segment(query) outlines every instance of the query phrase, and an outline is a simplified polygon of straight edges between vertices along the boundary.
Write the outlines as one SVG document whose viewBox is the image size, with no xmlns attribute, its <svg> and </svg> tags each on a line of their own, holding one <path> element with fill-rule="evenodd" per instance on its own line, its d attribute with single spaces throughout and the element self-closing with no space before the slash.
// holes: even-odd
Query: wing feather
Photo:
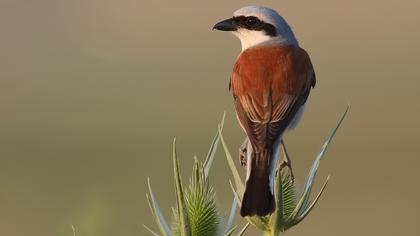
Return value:
<svg viewBox="0 0 420 236">
<path fill-rule="evenodd" d="M 259 151 L 270 148 L 277 139 L 287 128 L 301 106 L 305 103 L 311 89 L 315 84 L 315 74 L 310 60 L 308 55 L 303 49 L 294 47 L 282 46 L 263 46 L 248 49 L 242 52 L 235 64 L 231 79 L 230 85 L 235 101 L 235 107 L 238 119 L 246 133 L 255 151 Z"/>
</svg>

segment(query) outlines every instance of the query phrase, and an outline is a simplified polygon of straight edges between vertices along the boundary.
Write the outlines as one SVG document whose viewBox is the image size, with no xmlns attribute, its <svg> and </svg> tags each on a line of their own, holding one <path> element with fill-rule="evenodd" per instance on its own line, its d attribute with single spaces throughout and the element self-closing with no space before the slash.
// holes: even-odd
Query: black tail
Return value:
<svg viewBox="0 0 420 236">
<path fill-rule="evenodd" d="M 256 215 L 261 216 L 265 216 L 271 214 L 275 209 L 275 200 L 270 188 L 269 184 L 270 178 L 270 170 L 271 154 L 268 150 L 263 152 L 253 154 L 251 161 L 252 162 L 247 164 L 251 166 L 250 175 L 246 183 L 246 187 L 242 202 L 241 210 L 240 213 L 242 217 Z"/>
</svg>

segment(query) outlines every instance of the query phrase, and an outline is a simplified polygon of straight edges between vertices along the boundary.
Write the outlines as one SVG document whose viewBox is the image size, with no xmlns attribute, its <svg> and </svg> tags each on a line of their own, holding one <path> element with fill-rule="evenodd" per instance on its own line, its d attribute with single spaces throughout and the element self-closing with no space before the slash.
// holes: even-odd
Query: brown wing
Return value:
<svg viewBox="0 0 420 236">
<path fill-rule="evenodd" d="M 301 106 L 305 103 L 311 89 L 315 84 L 315 76 L 313 68 L 308 55 L 303 49 L 294 47 L 282 46 L 263 46 L 249 49 L 241 53 L 235 64 L 231 79 L 230 85 L 235 101 L 235 107 L 239 122 L 247 134 L 255 151 L 258 152 L 265 149 L 269 149 L 277 139 L 285 130 L 294 117 Z"/>
</svg>

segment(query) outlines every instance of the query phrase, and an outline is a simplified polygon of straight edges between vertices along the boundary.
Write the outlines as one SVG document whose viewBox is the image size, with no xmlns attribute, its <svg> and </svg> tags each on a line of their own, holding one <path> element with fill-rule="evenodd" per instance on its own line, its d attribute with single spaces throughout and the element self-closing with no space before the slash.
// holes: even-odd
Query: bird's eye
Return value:
<svg viewBox="0 0 420 236">
<path fill-rule="evenodd" d="M 252 27 L 258 25 L 260 21 L 259 20 L 258 18 L 254 17 L 247 17 L 246 20 L 246 25 Z"/>
</svg>

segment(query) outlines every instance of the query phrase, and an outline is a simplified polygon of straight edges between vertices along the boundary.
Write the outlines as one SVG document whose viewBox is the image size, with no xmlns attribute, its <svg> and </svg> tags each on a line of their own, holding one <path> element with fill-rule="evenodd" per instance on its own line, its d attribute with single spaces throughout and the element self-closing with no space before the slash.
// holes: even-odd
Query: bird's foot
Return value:
<svg viewBox="0 0 420 236">
<path fill-rule="evenodd" d="M 280 165 L 280 170 L 285 167 L 287 167 L 289 170 L 290 175 L 293 183 L 294 181 L 294 175 L 291 165 L 290 161 L 289 161 L 285 159 Z"/>
<path fill-rule="evenodd" d="M 284 155 L 284 157 L 282 163 L 280 165 L 280 169 L 287 167 L 289 170 L 290 175 L 293 183 L 294 181 L 294 175 L 291 164 L 291 159 L 288 152 L 287 152 L 285 144 L 283 140 L 282 139 L 281 144 Z"/>
<path fill-rule="evenodd" d="M 241 166 L 246 166 L 247 164 L 247 152 L 248 142 L 249 142 L 248 138 L 246 138 L 241 146 L 240 145 L 239 152 L 239 158 Z"/>
<path fill-rule="evenodd" d="M 246 156 L 247 154 L 247 150 L 246 148 L 242 148 L 242 146 L 239 151 L 239 158 L 241 166 L 246 166 L 247 164 L 247 160 Z"/>
</svg>

